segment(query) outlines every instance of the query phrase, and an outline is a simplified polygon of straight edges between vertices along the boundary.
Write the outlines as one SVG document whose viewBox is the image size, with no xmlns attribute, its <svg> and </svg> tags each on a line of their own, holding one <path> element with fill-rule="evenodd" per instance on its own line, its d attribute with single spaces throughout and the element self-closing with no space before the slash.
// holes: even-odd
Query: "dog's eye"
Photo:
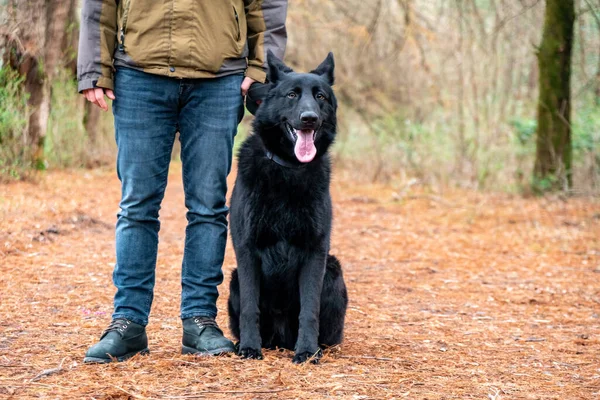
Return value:
<svg viewBox="0 0 600 400">
<path fill-rule="evenodd" d="M 292 91 L 293 92 L 289 92 L 287 95 L 288 98 L 292 99 L 297 97 L 297 94 L 296 93 Z"/>
<path fill-rule="evenodd" d="M 316 99 L 321 100 L 325 100 L 325 98 L 324 94 L 320 93 L 319 92 L 316 96 Z"/>
</svg>

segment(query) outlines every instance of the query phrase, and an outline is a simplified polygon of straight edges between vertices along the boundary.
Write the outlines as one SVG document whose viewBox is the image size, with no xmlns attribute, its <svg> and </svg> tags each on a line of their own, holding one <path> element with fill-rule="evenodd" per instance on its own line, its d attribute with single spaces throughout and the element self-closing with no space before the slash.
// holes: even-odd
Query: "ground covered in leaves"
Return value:
<svg viewBox="0 0 600 400">
<path fill-rule="evenodd" d="M 344 344 L 327 352 L 319 365 L 292 365 L 290 352 L 266 351 L 263 361 L 241 360 L 234 356 L 207 359 L 180 355 L 181 325 L 179 318 L 180 270 L 186 221 L 180 170 L 174 165 L 161 214 L 162 226 L 154 304 L 148 329 L 151 354 L 121 364 L 82 365 L 83 354 L 109 322 L 114 291 L 111 281 L 114 258 L 114 228 L 120 187 L 113 171 L 50 172 L 32 182 L 0 185 L 0 398 L 147 399 L 235 398 L 255 399 L 384 398 L 438 399 L 600 399 L 600 200 L 590 198 L 522 198 L 517 196 L 454 191 L 434 194 L 418 188 L 358 185 L 338 174 L 333 183 L 335 216 L 332 252 L 342 260 L 350 298 Z M 218 322 L 227 328 L 226 301 L 229 292 L 225 283 L 220 289 Z M 224 265 L 226 283 L 236 260 L 229 244 Z"/>
</svg>

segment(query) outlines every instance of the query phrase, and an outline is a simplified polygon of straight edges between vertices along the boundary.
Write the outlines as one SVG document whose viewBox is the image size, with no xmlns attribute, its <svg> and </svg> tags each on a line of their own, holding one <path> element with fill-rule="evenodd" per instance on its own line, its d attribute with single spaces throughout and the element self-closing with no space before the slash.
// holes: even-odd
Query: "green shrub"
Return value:
<svg viewBox="0 0 600 400">
<path fill-rule="evenodd" d="M 22 89 L 22 83 L 23 79 L 17 72 L 6 66 L 0 67 L 0 178 L 19 178 L 25 173 L 31 162 L 31 157 L 23 144 L 28 121 L 27 102 L 27 96 Z"/>
<path fill-rule="evenodd" d="M 101 112 L 97 134 L 98 138 L 90 138 L 84 126 L 85 101 L 77 91 L 77 84 L 69 70 L 61 70 L 52 81 L 51 94 L 51 106 L 45 142 L 44 151 L 46 163 L 50 168 L 73 167 L 90 167 L 112 163 L 116 155 L 116 149 L 112 119 L 112 112 Z"/>
<path fill-rule="evenodd" d="M 572 127 L 573 159 L 574 185 L 575 189 L 579 191 L 597 193 L 600 188 L 600 107 L 591 96 L 587 96 L 581 103 L 576 110 Z"/>
<path fill-rule="evenodd" d="M 80 96 L 77 92 L 76 82 L 69 75 L 67 71 L 63 71 L 52 81 L 51 96 L 51 106 L 45 142 L 44 154 L 47 164 L 51 167 L 79 167 L 84 166 L 87 153 L 88 139 L 83 122 L 83 109 Z"/>
</svg>

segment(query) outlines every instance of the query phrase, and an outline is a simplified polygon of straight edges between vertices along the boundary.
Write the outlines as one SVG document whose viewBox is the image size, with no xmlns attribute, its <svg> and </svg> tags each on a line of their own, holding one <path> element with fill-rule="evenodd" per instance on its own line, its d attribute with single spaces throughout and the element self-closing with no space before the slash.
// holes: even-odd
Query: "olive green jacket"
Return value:
<svg viewBox="0 0 600 400">
<path fill-rule="evenodd" d="M 257 81 L 264 82 L 266 75 L 266 55 L 268 50 L 283 59 L 287 36 L 285 22 L 287 11 L 287 0 L 84 0 L 81 21 L 78 60 L 78 91 L 96 87 L 113 89 L 113 74 L 115 66 L 132 67 L 146 72 L 178 78 L 211 78 L 237 73 L 244 73 Z"/>
</svg>

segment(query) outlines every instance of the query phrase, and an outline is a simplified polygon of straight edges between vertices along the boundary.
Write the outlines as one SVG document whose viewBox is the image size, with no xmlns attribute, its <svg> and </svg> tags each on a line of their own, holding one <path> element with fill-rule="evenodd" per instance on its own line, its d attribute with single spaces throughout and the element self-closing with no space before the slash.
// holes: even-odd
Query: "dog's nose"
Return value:
<svg viewBox="0 0 600 400">
<path fill-rule="evenodd" d="M 318 119 L 318 115 L 314 112 L 310 111 L 306 111 L 306 112 L 301 113 L 300 119 L 303 124 L 314 124 L 316 123 Z"/>
</svg>

